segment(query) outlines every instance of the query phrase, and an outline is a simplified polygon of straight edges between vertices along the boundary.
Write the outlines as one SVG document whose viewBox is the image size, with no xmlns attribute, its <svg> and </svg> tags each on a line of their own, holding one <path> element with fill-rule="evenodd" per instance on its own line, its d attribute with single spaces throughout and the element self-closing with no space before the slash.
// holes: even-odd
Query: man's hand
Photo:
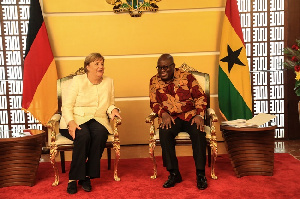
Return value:
<svg viewBox="0 0 300 199">
<path fill-rule="evenodd" d="M 71 120 L 68 124 L 68 130 L 70 135 L 71 135 L 74 141 L 75 137 L 75 133 L 76 129 L 82 130 L 81 129 L 76 123 L 74 120 Z"/>
<path fill-rule="evenodd" d="M 112 110 L 111 114 L 110 118 L 111 116 L 111 120 L 114 120 L 115 116 L 116 116 L 121 119 L 122 119 L 118 109 L 116 109 L 116 108 Z"/>
<path fill-rule="evenodd" d="M 175 123 L 174 119 L 167 113 L 166 112 L 162 113 L 162 123 L 158 126 L 163 129 L 167 128 L 165 129 L 171 128 L 172 123 L 175 124 Z"/>
<path fill-rule="evenodd" d="M 199 129 L 199 130 L 204 132 L 204 119 L 200 117 L 202 116 L 197 115 L 192 119 L 191 124 L 192 125 L 195 123 L 197 125 L 197 129 Z"/>
</svg>

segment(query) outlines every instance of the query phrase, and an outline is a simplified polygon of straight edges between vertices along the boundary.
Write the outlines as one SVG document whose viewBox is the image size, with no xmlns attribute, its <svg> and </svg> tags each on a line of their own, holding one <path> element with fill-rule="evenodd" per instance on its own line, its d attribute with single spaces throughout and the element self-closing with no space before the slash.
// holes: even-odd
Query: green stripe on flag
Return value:
<svg viewBox="0 0 300 199">
<path fill-rule="evenodd" d="M 221 111 L 227 119 L 227 120 L 244 119 L 249 119 L 253 117 L 251 110 L 246 104 L 244 100 L 240 94 L 236 89 L 226 74 L 219 65 L 219 74 L 218 89 L 219 107 Z"/>
</svg>

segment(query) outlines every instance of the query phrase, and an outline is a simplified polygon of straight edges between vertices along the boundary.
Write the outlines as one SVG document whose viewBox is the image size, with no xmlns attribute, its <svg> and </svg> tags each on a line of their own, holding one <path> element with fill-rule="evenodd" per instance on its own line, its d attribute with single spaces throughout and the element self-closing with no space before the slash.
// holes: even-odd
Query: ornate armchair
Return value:
<svg viewBox="0 0 300 199">
<path fill-rule="evenodd" d="M 215 163 L 217 156 L 217 142 L 216 138 L 215 125 L 214 123 L 218 121 L 218 119 L 213 109 L 210 108 L 210 83 L 209 74 L 199 72 L 184 63 L 179 68 L 183 69 L 183 70 L 191 72 L 195 77 L 205 92 L 208 98 L 208 102 L 206 114 L 205 119 L 205 129 L 207 142 L 208 158 L 208 164 L 211 168 L 211 175 L 212 179 L 217 179 L 217 176 L 215 174 Z M 160 145 L 159 135 L 158 130 L 155 130 L 155 120 L 158 116 L 154 113 L 151 113 L 146 119 L 146 123 L 150 123 L 150 128 L 149 151 L 150 157 L 153 162 L 153 166 L 154 174 L 150 177 L 154 180 L 157 176 L 157 166 L 154 154 L 154 152 L 156 145 Z M 176 138 L 176 145 L 191 145 L 191 141 L 188 133 L 184 132 L 180 132 Z"/>
<path fill-rule="evenodd" d="M 53 167 L 55 176 L 55 180 L 51 186 L 57 186 L 59 182 L 59 174 L 58 169 L 56 165 L 55 156 L 56 158 L 58 152 L 60 152 L 61 163 L 62 173 L 65 173 L 65 160 L 64 151 L 69 151 L 73 150 L 73 142 L 59 133 L 59 126 L 61 115 L 56 113 L 47 124 L 48 132 L 48 144 L 50 148 L 50 160 Z M 120 119 L 116 117 L 113 123 L 113 135 L 109 135 L 106 143 L 108 163 L 108 170 L 112 169 L 111 168 L 111 149 L 113 148 L 115 152 L 114 173 L 114 177 L 115 181 L 120 181 L 117 172 L 118 163 L 120 158 L 120 143 L 119 138 L 118 127 L 121 123 Z M 75 73 L 63 78 L 57 80 L 57 84 L 58 104 L 59 108 L 58 112 L 61 113 L 61 109 L 63 94 L 68 88 L 70 84 L 73 77 L 80 74 L 84 74 L 83 68 L 81 68 L 75 72 Z"/>
</svg>

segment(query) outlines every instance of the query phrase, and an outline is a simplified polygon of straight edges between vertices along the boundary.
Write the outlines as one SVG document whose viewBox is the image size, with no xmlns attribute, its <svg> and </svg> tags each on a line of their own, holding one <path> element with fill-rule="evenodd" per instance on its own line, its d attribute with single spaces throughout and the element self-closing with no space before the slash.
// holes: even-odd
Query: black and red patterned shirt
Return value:
<svg viewBox="0 0 300 199">
<path fill-rule="evenodd" d="M 207 100 L 206 95 L 194 76 L 191 73 L 175 68 L 174 73 L 174 77 L 172 81 L 166 83 L 157 74 L 150 79 L 150 93 L 149 91 L 150 99 L 150 106 L 153 112 L 158 114 L 160 118 L 164 112 L 169 113 L 174 120 L 178 117 L 183 120 L 188 121 L 196 115 L 200 115 L 204 117 L 205 112 L 207 104 Z"/>
</svg>

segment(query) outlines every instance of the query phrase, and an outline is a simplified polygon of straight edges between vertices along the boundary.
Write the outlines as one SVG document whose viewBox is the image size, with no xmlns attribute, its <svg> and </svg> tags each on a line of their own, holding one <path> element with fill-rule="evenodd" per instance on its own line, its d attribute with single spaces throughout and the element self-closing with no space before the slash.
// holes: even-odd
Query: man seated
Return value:
<svg viewBox="0 0 300 199">
<path fill-rule="evenodd" d="M 159 134 L 162 150 L 163 163 L 170 174 L 167 181 L 163 185 L 164 188 L 174 187 L 176 183 L 180 183 L 182 179 L 178 166 L 178 162 L 175 150 L 175 138 L 179 132 L 183 131 L 188 133 L 192 142 L 193 156 L 196 168 L 197 184 L 198 189 L 203 190 L 207 188 L 207 180 L 205 176 L 206 152 L 206 136 L 204 130 L 204 118 L 207 102 L 206 95 L 194 76 L 191 73 L 183 71 L 175 67 L 175 64 L 173 58 L 170 54 L 162 54 L 159 58 L 157 64 L 157 74 L 150 79 L 150 107 L 159 117 Z"/>
</svg>

